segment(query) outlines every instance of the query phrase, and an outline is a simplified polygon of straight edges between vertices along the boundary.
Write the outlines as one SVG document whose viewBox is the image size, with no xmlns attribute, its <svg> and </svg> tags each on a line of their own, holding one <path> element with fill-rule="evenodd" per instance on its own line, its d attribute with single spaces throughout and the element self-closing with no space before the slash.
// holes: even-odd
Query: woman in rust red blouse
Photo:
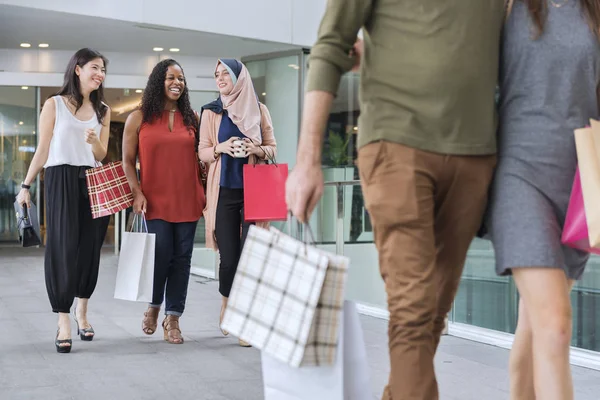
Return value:
<svg viewBox="0 0 600 400">
<path fill-rule="evenodd" d="M 198 117 L 191 107 L 183 69 L 176 61 L 169 59 L 157 64 L 150 75 L 139 110 L 133 112 L 126 121 L 123 142 L 123 160 L 125 172 L 134 195 L 134 213 L 144 213 L 147 220 L 148 232 L 156 234 L 156 243 L 153 300 L 145 314 L 142 325 L 143 332 L 150 335 L 156 331 L 160 308 L 166 296 L 165 318 L 162 324 L 165 340 L 177 345 L 183 343 L 179 322 L 185 306 L 196 226 L 205 205 L 205 194 L 200 180 L 196 146 Z M 140 164 L 140 180 L 138 181 L 135 164 L 138 157 Z"/>
</svg>

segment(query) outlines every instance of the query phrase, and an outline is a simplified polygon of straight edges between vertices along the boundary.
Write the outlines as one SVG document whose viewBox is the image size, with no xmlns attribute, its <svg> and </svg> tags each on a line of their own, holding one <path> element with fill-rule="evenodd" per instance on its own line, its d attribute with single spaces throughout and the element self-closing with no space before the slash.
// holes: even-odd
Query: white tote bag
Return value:
<svg viewBox="0 0 600 400">
<path fill-rule="evenodd" d="M 264 352 L 261 352 L 264 393 L 264 400 L 369 400 L 373 398 L 366 352 L 362 329 L 357 311 L 354 303 L 346 301 L 343 310 L 343 323 L 340 330 L 336 360 L 334 366 L 315 366 L 294 368 L 270 356 Z"/>
<path fill-rule="evenodd" d="M 116 299 L 150 303 L 152 300 L 155 254 L 155 234 L 149 233 L 147 227 L 144 215 L 139 216 L 136 214 L 133 220 L 132 231 L 123 234 L 116 281 L 114 297 Z"/>
</svg>

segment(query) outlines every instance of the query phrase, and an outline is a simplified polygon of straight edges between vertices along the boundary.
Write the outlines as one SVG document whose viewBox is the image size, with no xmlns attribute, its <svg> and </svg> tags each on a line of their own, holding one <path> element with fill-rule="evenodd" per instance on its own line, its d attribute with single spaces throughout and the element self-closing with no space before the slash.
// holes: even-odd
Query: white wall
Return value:
<svg viewBox="0 0 600 400">
<path fill-rule="evenodd" d="M 326 0 L 229 0 L 225 2 L 215 2 L 211 0 L 195 0 L 182 1 L 173 12 L 166 12 L 164 0 L 105 0 L 101 1 L 45 0 L 0 0 L 0 4 L 11 5 L 133 22 L 154 25 L 169 26 L 177 28 L 216 33 L 262 40 L 308 46 L 312 46 L 315 40 L 317 28 L 326 5 Z"/>
<path fill-rule="evenodd" d="M 317 34 L 321 19 L 325 11 L 327 0 L 292 0 L 293 5 L 292 18 L 292 39 L 290 43 L 307 47 L 312 47 L 317 38 Z"/>
</svg>

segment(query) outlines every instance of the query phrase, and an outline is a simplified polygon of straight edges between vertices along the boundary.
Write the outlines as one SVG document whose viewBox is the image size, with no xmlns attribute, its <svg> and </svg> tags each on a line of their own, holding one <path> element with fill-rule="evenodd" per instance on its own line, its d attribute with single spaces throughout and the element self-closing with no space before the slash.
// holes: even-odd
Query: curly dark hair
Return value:
<svg viewBox="0 0 600 400">
<path fill-rule="evenodd" d="M 143 93 L 140 109 L 142 113 L 142 123 L 152 123 L 156 118 L 160 118 L 164 110 L 166 101 L 165 82 L 167 71 L 170 66 L 176 65 L 183 69 L 179 63 L 172 59 L 167 59 L 158 63 L 153 69 L 150 75 L 145 89 Z M 191 106 L 188 88 L 187 81 L 184 90 L 176 103 L 182 115 L 185 126 L 195 133 L 198 127 L 198 122 L 194 111 Z"/>
</svg>

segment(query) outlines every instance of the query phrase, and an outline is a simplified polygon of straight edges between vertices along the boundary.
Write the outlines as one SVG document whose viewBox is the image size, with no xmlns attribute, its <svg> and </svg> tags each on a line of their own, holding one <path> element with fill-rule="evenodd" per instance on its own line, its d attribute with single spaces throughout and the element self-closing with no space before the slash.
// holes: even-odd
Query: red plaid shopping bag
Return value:
<svg viewBox="0 0 600 400">
<path fill-rule="evenodd" d="M 123 210 L 132 206 L 133 202 L 133 196 L 122 166 L 122 162 L 118 161 L 109 163 L 105 165 L 86 170 L 86 178 L 90 204 L 93 218 L 98 218 L 111 215 Z"/>
</svg>

